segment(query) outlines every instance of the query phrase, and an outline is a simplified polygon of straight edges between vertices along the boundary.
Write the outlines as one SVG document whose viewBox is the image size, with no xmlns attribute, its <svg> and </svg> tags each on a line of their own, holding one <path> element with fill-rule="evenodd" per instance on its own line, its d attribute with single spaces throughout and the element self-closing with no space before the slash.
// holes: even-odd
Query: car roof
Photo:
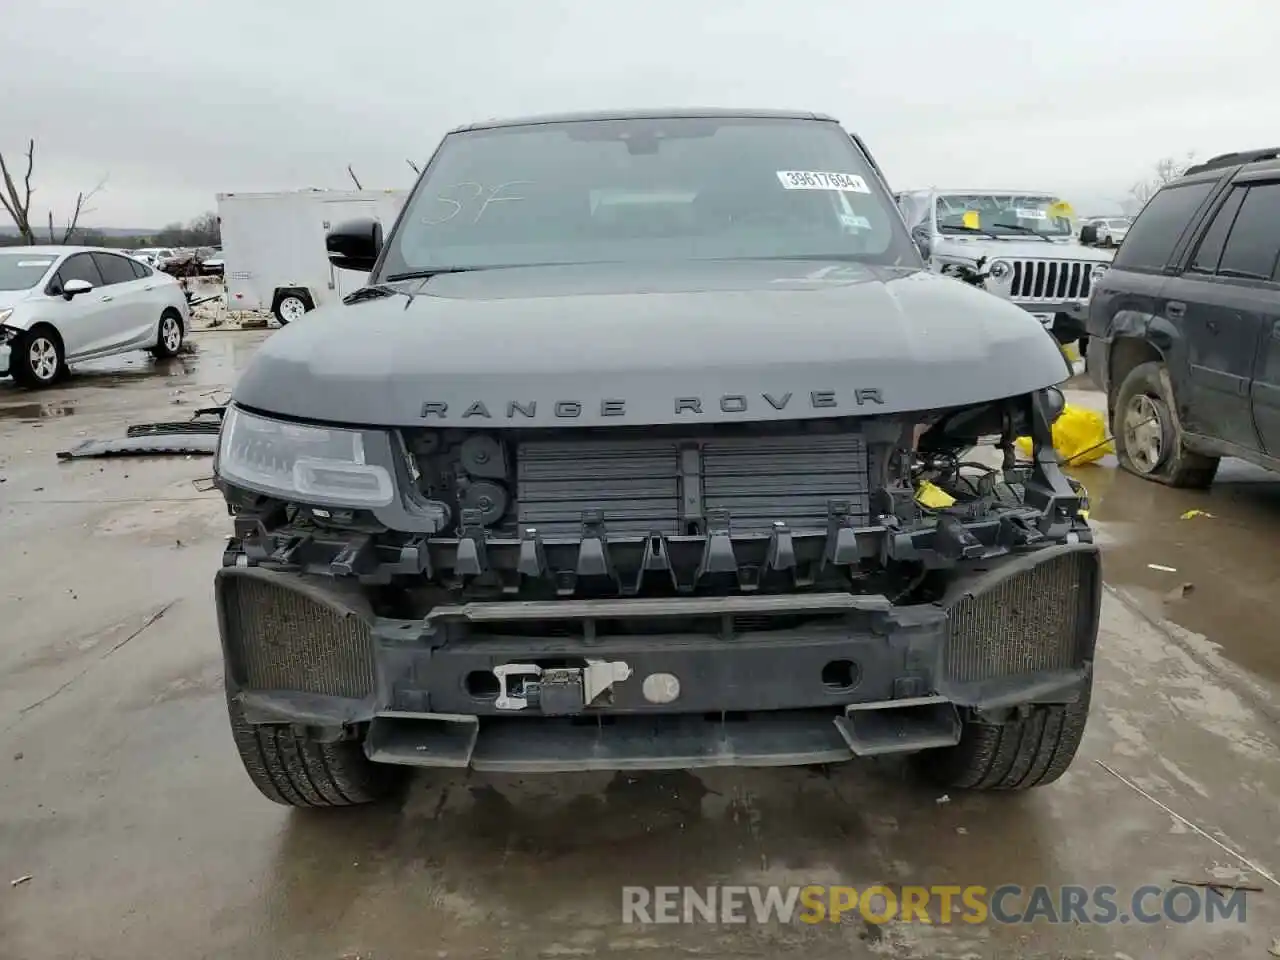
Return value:
<svg viewBox="0 0 1280 960">
<path fill-rule="evenodd" d="M 588 121 L 668 119 L 796 119 L 834 122 L 834 118 L 828 115 L 811 111 L 793 111 L 773 109 L 691 108 L 622 109 L 556 113 L 501 119 L 497 118 L 461 125 L 449 131 L 451 133 L 505 127 Z"/>
<path fill-rule="evenodd" d="M 1206 161 L 1189 166 L 1181 175 L 1185 177 L 1236 166 L 1249 166 L 1251 171 L 1280 171 L 1280 146 L 1243 151 L 1230 152 L 1218 155 Z"/>
<path fill-rule="evenodd" d="M 0 247 L 0 252 L 22 252 L 30 254 L 45 256 L 59 256 L 82 252 L 122 252 L 99 247 L 51 245 L 31 245 L 28 246 Z"/>
</svg>

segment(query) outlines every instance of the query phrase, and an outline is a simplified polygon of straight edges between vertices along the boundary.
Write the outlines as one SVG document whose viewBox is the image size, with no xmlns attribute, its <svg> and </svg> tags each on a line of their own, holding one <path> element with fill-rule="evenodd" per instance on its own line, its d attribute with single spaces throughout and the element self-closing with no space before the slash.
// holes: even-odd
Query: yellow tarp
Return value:
<svg viewBox="0 0 1280 960">
<path fill-rule="evenodd" d="M 1074 465 L 1091 463 L 1114 451 L 1113 444 L 1107 437 L 1106 422 L 1101 413 L 1067 404 L 1059 418 L 1052 427 L 1053 446 L 1061 459 Z M 1016 441 L 1017 446 L 1024 456 L 1032 456 L 1032 444 L 1029 437 L 1019 437 Z"/>
</svg>

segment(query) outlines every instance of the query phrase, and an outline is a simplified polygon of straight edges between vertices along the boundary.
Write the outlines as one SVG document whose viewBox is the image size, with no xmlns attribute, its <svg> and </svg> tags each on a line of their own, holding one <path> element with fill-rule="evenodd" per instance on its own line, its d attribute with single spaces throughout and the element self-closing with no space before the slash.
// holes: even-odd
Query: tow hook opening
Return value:
<svg viewBox="0 0 1280 960">
<path fill-rule="evenodd" d="M 822 667 L 821 678 L 824 688 L 830 692 L 844 692 L 851 691 L 857 684 L 859 677 L 859 668 L 853 661 L 843 659 L 830 661 Z"/>
<path fill-rule="evenodd" d="M 487 701 L 495 699 L 501 693 L 501 687 L 497 677 L 492 671 L 476 670 L 467 674 L 464 680 L 464 686 L 468 695 L 478 700 Z"/>
</svg>

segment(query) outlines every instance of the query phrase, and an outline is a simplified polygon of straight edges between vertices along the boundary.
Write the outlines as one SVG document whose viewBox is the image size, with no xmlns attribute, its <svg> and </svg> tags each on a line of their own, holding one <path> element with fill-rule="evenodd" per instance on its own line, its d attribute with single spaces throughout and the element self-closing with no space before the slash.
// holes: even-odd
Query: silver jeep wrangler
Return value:
<svg viewBox="0 0 1280 960">
<path fill-rule="evenodd" d="M 1039 192 L 930 189 L 905 191 L 895 195 L 912 237 L 931 271 L 947 274 L 980 269 L 985 290 L 1011 301 L 1036 316 L 1061 344 L 1071 343 L 1083 336 L 1089 294 L 1094 282 L 1108 267 L 1115 251 L 1082 244 L 1075 235 L 1069 209 L 1057 195 Z"/>
</svg>

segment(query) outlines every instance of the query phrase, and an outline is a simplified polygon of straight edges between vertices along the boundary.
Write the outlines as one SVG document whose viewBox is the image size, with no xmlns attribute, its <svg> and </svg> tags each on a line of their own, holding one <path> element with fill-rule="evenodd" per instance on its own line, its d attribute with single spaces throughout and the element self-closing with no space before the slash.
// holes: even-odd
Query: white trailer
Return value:
<svg viewBox="0 0 1280 960">
<path fill-rule="evenodd" d="M 388 233 L 408 194 L 408 190 L 310 190 L 272 193 L 225 193 L 217 195 L 228 309 L 232 311 L 270 310 L 282 325 L 300 318 L 305 312 L 341 298 L 366 283 L 367 274 L 333 267 L 328 260 L 324 239 L 329 228 L 349 219 L 376 218 Z"/>
</svg>

